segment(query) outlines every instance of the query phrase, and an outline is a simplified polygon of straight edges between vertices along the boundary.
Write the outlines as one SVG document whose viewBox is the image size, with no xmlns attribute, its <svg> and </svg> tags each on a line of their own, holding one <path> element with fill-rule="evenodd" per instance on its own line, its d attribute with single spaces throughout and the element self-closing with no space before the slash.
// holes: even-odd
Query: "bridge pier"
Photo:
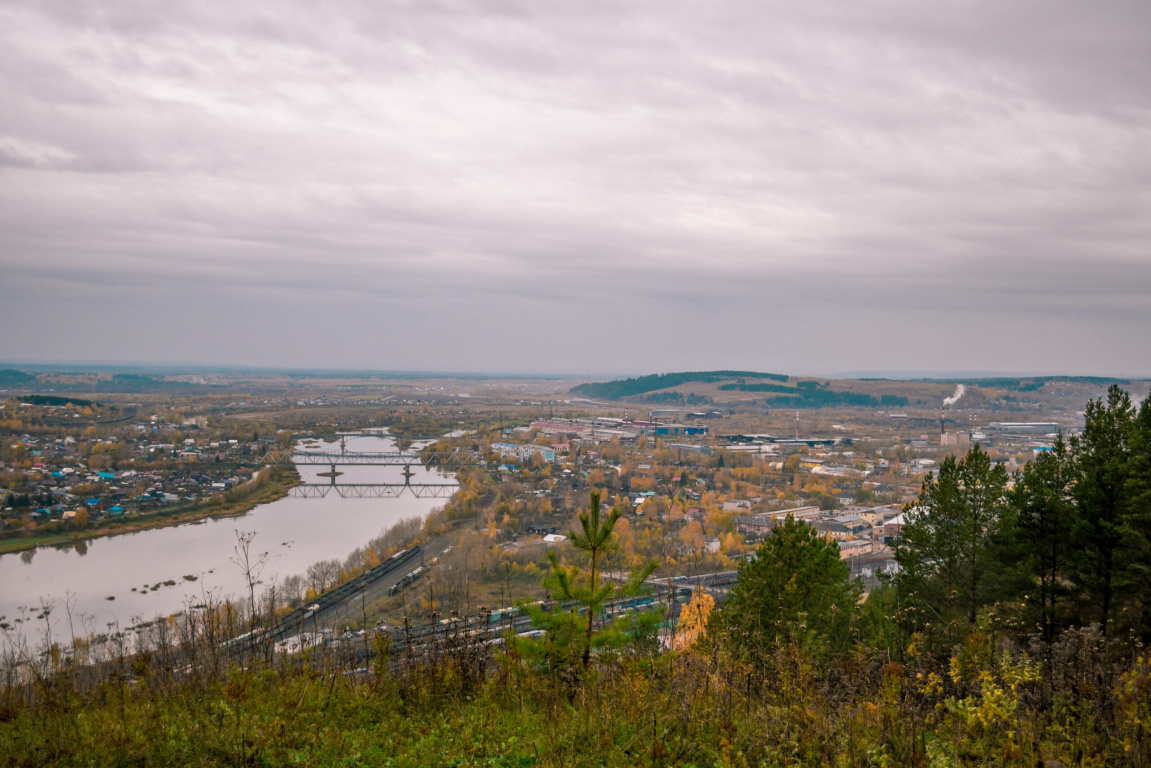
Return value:
<svg viewBox="0 0 1151 768">
<path fill-rule="evenodd" d="M 320 477 L 330 478 L 330 484 L 335 487 L 336 483 L 336 478 L 344 473 L 337 471 L 335 462 L 330 465 L 330 472 L 321 472 L 316 474 Z"/>
</svg>

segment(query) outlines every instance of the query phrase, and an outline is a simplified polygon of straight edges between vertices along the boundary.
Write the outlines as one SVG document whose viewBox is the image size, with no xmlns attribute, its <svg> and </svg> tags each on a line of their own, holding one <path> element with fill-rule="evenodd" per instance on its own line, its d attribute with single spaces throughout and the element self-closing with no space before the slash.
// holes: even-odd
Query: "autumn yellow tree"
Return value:
<svg viewBox="0 0 1151 768">
<path fill-rule="evenodd" d="M 677 630 L 672 642 L 672 647 L 676 650 L 687 650 L 705 635 L 709 618 L 715 606 L 715 600 L 709 593 L 702 589 L 696 589 L 691 600 L 683 609 L 677 624 Z"/>
<path fill-rule="evenodd" d="M 693 520 L 688 522 L 680 532 L 679 537 L 682 544 L 688 549 L 692 551 L 697 551 L 703 548 L 704 542 L 704 532 L 702 526 L 698 521 Z"/>
</svg>

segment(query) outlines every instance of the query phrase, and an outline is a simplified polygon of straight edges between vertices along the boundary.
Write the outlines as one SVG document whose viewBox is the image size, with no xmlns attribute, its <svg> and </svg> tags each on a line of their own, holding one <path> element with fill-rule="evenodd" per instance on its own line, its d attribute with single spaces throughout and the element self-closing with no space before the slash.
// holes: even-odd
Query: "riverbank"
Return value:
<svg viewBox="0 0 1151 768">
<path fill-rule="evenodd" d="M 245 494 L 219 503 L 208 501 L 189 508 L 180 508 L 170 511 L 162 511 L 144 516 L 108 520 L 82 528 L 37 535 L 34 531 L 31 535 L 0 539 L 0 555 L 35 549 L 39 547 L 60 545 L 151 529 L 169 527 L 199 520 L 232 517 L 247 513 L 259 505 L 275 501 L 287 496 L 291 488 L 301 483 L 300 476 L 293 466 L 269 467 L 270 475 L 268 481 Z"/>
</svg>

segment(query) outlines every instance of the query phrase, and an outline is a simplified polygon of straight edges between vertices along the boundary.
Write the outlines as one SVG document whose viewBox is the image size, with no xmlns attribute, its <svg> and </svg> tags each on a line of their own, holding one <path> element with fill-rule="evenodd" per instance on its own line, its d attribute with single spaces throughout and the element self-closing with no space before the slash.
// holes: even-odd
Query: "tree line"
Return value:
<svg viewBox="0 0 1151 768">
<path fill-rule="evenodd" d="M 991 621 L 1020 637 L 1035 636 L 1050 645 L 1064 630 L 1096 624 L 1104 638 L 1127 639 L 1135 648 L 1151 644 L 1151 397 L 1136 409 L 1128 393 L 1113 384 L 1104 398 L 1087 403 L 1083 432 L 1066 440 L 1061 436 L 1013 476 L 977 445 L 961 458 L 947 457 L 925 481 L 917 499 L 906 507 L 893 548 L 898 571 L 862 605 L 846 566 L 838 561 L 838 547 L 806 526 L 790 519 L 776 528 L 751 561 L 742 566 L 739 584 L 715 620 L 720 631 L 769 643 L 784 639 L 843 651 L 866 635 L 904 639 L 915 635 L 940 652 L 948 652 L 972 632 Z"/>
<path fill-rule="evenodd" d="M 790 379 L 787 375 L 757 372 L 720 370 L 722 371 L 682 372 L 650 375 L 604 382 L 591 382 L 578 385 L 570 390 L 571 394 L 579 394 L 587 397 L 613 400 L 677 386 L 686 383 L 710 383 L 732 379 L 763 379 L 786 382 Z"/>
<path fill-rule="evenodd" d="M 1037 631 L 1048 643 L 1063 629 L 1097 623 L 1105 635 L 1134 634 L 1142 644 L 1151 643 L 1151 397 L 1136 409 L 1128 393 L 1112 384 L 1105 398 L 1087 403 L 1084 432 L 1067 440 L 1062 437 L 1012 477 L 977 446 L 959 460 L 951 456 L 942 462 L 937 475 L 928 478 L 917 501 L 908 507 L 895 552 L 900 571 L 894 582 L 899 602 L 912 610 L 914 627 L 950 641 L 974 627 L 981 613 L 997 609 L 999 616 L 1010 616 L 1023 632 Z"/>
</svg>

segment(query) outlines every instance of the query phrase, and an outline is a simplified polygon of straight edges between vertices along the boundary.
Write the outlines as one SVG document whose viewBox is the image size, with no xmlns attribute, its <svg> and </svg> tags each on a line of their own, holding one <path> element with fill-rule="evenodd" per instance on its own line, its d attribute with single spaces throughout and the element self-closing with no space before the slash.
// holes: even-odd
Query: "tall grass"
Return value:
<svg viewBox="0 0 1151 768">
<path fill-rule="evenodd" d="M 1017 640 L 986 622 L 949 653 L 928 653 L 915 635 L 897 650 L 861 644 L 821 665 L 798 645 L 731 646 L 703 638 L 686 650 L 668 653 L 640 644 L 596 655 L 588 669 L 528 663 L 531 639 L 476 634 L 462 620 L 418 628 L 405 623 L 394 636 L 364 633 L 288 655 L 276 651 L 272 602 L 264 601 L 255 613 L 222 599 L 135 631 L 65 644 L 47 634 L 27 645 L 7 634 L 0 672 L 0 765 L 300 764 L 305 765 L 1040 765 L 1054 759 L 1068 766 L 1151 765 L 1151 665 L 1145 650 L 1103 635 L 1094 627 L 1065 632 L 1049 645 L 1036 638 Z"/>
</svg>

